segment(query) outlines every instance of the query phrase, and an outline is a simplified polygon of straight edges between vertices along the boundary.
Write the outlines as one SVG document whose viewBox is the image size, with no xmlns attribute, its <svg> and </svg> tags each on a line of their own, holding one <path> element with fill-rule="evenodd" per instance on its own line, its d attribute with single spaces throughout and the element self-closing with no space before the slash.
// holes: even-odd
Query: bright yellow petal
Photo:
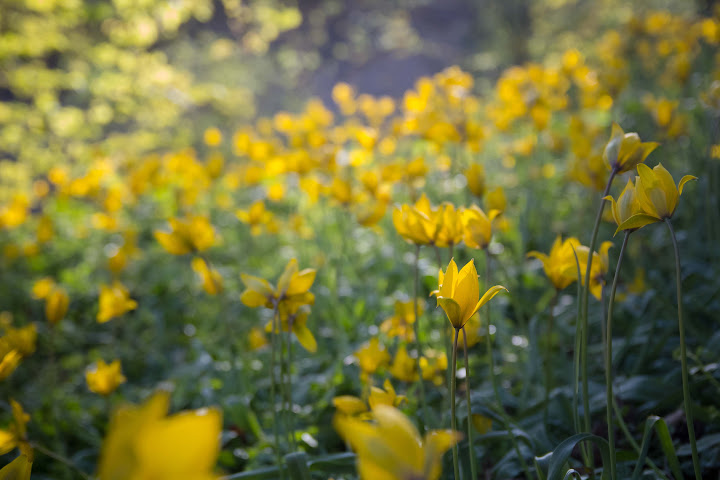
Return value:
<svg viewBox="0 0 720 480">
<path fill-rule="evenodd" d="M 32 461 L 25 455 L 20 455 L 7 465 L 0 470 L 0 480 L 30 480 Z"/>
<path fill-rule="evenodd" d="M 437 301 L 439 306 L 444 310 L 450 322 L 454 328 L 459 328 L 463 327 L 461 313 L 461 309 L 457 302 L 451 298 L 438 297 Z"/>
<path fill-rule="evenodd" d="M 457 302 L 460 307 L 461 323 L 464 325 L 467 320 L 472 316 L 479 298 L 479 283 L 476 269 L 474 264 L 474 260 L 470 260 L 462 269 L 459 273 L 453 298 Z"/>
<path fill-rule="evenodd" d="M 298 273 L 292 278 L 290 283 L 286 292 L 287 295 L 297 295 L 308 291 L 314 282 L 316 274 L 316 270 L 312 269 L 304 269 Z"/>
<path fill-rule="evenodd" d="M 354 415 L 365 412 L 367 411 L 367 407 L 363 401 L 360 398 L 348 395 L 334 397 L 332 401 L 334 407 L 340 412 L 347 415 Z"/>
<path fill-rule="evenodd" d="M 309 352 L 314 353 L 317 351 L 317 343 L 311 331 L 307 327 L 306 325 L 302 325 L 295 323 L 292 328 L 293 332 L 296 336 L 300 344 Z"/>
<path fill-rule="evenodd" d="M 638 229 L 646 225 L 657 222 L 661 222 L 660 218 L 651 215 L 645 214 L 638 214 L 631 217 L 621 224 L 620 224 L 615 232 L 615 236 L 619 232 L 625 230 L 633 230 Z"/>
<path fill-rule="evenodd" d="M 441 297 L 449 298 L 453 298 L 456 280 L 458 276 L 458 271 L 457 266 L 453 259 L 451 259 L 442 280 L 439 295 Z"/>
<path fill-rule="evenodd" d="M 502 290 L 509 292 L 506 287 L 500 285 L 496 285 L 487 290 L 480 300 L 478 302 L 473 311 L 471 315 L 478 311 L 481 307 L 487 303 Z"/>
<path fill-rule="evenodd" d="M 688 181 L 693 180 L 697 180 L 697 177 L 690 175 L 685 175 L 680 181 L 678 185 L 678 186 L 679 195 L 683 195 L 682 194 L 684 186 Z"/>
</svg>

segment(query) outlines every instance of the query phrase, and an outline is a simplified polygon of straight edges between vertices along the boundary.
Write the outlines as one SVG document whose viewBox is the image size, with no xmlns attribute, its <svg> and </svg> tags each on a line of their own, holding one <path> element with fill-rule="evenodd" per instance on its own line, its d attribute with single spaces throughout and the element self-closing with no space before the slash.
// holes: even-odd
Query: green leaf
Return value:
<svg viewBox="0 0 720 480">
<path fill-rule="evenodd" d="M 642 442 L 641 450 L 632 479 L 635 480 L 639 479 L 642 471 L 642 467 L 647 457 L 650 441 L 650 436 L 654 427 L 662 449 L 675 480 L 683 480 L 683 476 L 673 443 L 666 423 L 663 419 L 657 416 L 650 416 L 646 421 Z"/>
<path fill-rule="evenodd" d="M 608 444 L 606 440 L 598 436 L 587 433 L 581 433 L 572 436 L 560 443 L 554 450 L 551 455 L 547 480 L 561 480 L 567 477 L 568 470 L 563 471 L 565 465 L 569 459 L 575 446 L 582 442 L 587 441 L 595 443 L 600 450 L 603 464 L 603 472 L 601 478 L 603 480 L 608 480 L 610 476 L 609 473 L 609 467 L 610 457 Z"/>
</svg>

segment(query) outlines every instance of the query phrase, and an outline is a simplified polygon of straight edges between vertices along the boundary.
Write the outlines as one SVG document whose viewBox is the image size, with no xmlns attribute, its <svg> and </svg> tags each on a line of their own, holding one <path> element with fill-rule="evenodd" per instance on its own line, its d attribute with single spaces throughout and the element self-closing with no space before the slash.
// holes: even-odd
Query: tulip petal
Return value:
<svg viewBox="0 0 720 480">
<path fill-rule="evenodd" d="M 314 282 L 316 275 L 316 269 L 305 269 L 296 274 L 291 280 L 288 288 L 286 292 L 287 296 L 295 295 L 307 292 Z"/>
<path fill-rule="evenodd" d="M 474 264 L 474 260 L 470 260 L 459 272 L 453 297 L 460 307 L 461 321 L 462 326 L 467 321 L 474 312 L 474 309 L 479 297 L 479 285 L 477 271 Z"/>
<path fill-rule="evenodd" d="M 296 336 L 300 344 L 309 352 L 314 353 L 317 351 L 317 343 L 312 333 L 306 325 L 293 324 L 293 332 Z"/>
<path fill-rule="evenodd" d="M 470 316 L 474 315 L 479 309 L 487 303 L 502 290 L 509 292 L 507 288 L 503 286 L 499 285 L 495 285 L 486 291 L 484 295 L 480 299 L 472 312 Z"/>
<path fill-rule="evenodd" d="M 636 214 L 631 217 L 621 224 L 618 227 L 614 235 L 617 235 L 618 232 L 625 230 L 634 230 L 642 227 L 649 224 L 662 221 L 661 219 L 652 215 L 644 214 Z"/>
<path fill-rule="evenodd" d="M 461 309 L 459 304 L 453 299 L 440 296 L 438 299 L 438 305 L 442 307 L 448 317 L 450 322 L 454 328 L 461 328 L 462 326 Z"/>
<path fill-rule="evenodd" d="M 682 194 L 684 186 L 688 181 L 693 180 L 697 180 L 697 177 L 690 175 L 685 175 L 680 181 L 678 185 L 678 186 L 679 195 L 683 195 Z"/>
</svg>

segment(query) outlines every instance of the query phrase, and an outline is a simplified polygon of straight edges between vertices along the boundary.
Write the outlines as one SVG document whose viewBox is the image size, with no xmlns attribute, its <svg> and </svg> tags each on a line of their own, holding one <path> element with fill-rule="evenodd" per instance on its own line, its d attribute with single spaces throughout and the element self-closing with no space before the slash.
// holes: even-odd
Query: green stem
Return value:
<svg viewBox="0 0 720 480">
<path fill-rule="evenodd" d="M 467 338 L 465 329 L 463 325 L 462 329 L 463 335 L 464 358 L 465 364 L 466 392 L 467 414 L 468 446 L 468 451 L 470 459 L 471 475 L 471 479 L 474 480 L 478 479 L 476 460 L 473 445 L 473 438 L 472 431 L 473 427 L 472 422 L 471 395 L 471 391 L 469 381 L 470 377 L 469 366 L 469 362 Z"/>
<path fill-rule="evenodd" d="M 277 464 L 278 468 L 282 468 L 282 456 L 280 450 L 280 443 L 278 417 L 276 407 L 276 398 L 277 382 L 275 372 L 276 355 L 277 345 L 277 336 L 279 329 L 279 315 L 277 303 L 275 303 L 271 331 L 271 359 L 270 363 L 271 389 L 271 412 L 273 424 L 274 444 Z"/>
<path fill-rule="evenodd" d="M 293 452 L 297 451 L 297 447 L 295 439 L 295 431 L 293 407 L 292 384 L 292 323 L 293 323 L 291 318 L 289 321 L 287 336 L 288 363 L 287 368 L 287 399 L 288 409 L 287 413 L 288 417 L 289 433 Z"/>
<path fill-rule="evenodd" d="M 452 366 L 451 364 L 452 379 L 450 385 L 451 415 L 451 428 L 454 432 L 457 430 L 456 425 L 456 404 L 455 400 L 456 388 L 456 378 L 457 350 L 459 333 L 460 329 L 456 328 L 452 350 Z M 455 444 L 452 449 L 454 474 L 455 480 L 459 480 L 460 477 L 459 472 L 459 466 L 458 457 L 459 449 L 457 444 Z"/>
<path fill-rule="evenodd" d="M 615 273 L 609 297 L 606 326 L 607 332 L 605 336 L 606 340 L 605 359 L 606 395 L 606 416 L 608 432 L 608 440 L 610 456 L 610 480 L 615 480 L 616 476 L 616 467 L 615 440 L 612 409 L 613 401 L 612 347 L 612 324 L 614 302 L 618 280 L 626 246 L 632 231 L 626 229 L 618 259 Z"/>
<path fill-rule="evenodd" d="M 581 316 L 581 338 L 580 361 L 582 381 L 583 412 L 584 416 L 584 433 L 591 433 L 591 420 L 589 400 L 589 381 L 587 355 L 589 333 L 588 325 L 589 283 L 592 264 L 599 228 L 605 204 L 604 197 L 608 195 L 612 183 L 617 173 L 617 168 L 614 168 L 611 172 L 606 186 L 601 198 L 601 203 L 596 218 L 589 247 L 589 251 L 581 302 L 582 311 Z M 594 454 L 592 449 L 587 449 L 589 463 L 588 467 L 594 472 Z"/>
<path fill-rule="evenodd" d="M 550 302 L 549 309 L 549 314 L 546 345 L 545 346 L 545 358 L 544 362 L 545 370 L 545 401 L 544 422 L 547 427 L 548 423 L 549 405 L 549 398 L 552 387 L 552 369 L 551 365 L 552 353 L 552 337 L 554 325 L 554 312 L 559 294 L 559 290 L 555 288 L 555 292 Z"/>
<path fill-rule="evenodd" d="M 80 476 L 85 480 L 91 480 L 92 477 L 79 468 L 74 462 L 66 457 L 46 448 L 39 444 L 34 442 L 30 442 L 30 446 L 35 450 L 51 458 L 64 464 L 72 469 Z"/>
<path fill-rule="evenodd" d="M 420 362 L 422 351 L 420 340 L 419 329 L 418 295 L 419 293 L 419 269 L 420 245 L 416 245 L 416 252 L 414 270 L 414 294 L 413 298 L 414 318 L 413 326 L 417 351 L 416 362 L 416 367 L 418 375 L 418 381 L 420 396 L 420 402 L 422 410 L 422 416 L 418 419 L 420 432 L 424 433 L 426 424 L 428 423 L 428 417 L 427 406 L 425 396 L 425 389 Z"/>
<path fill-rule="evenodd" d="M 669 217 L 665 220 L 670 232 L 675 254 L 677 293 L 679 334 L 680 338 L 680 350 L 684 406 L 693 462 L 694 471 L 696 480 L 701 480 L 702 477 L 699 460 L 694 429 L 689 385 L 687 359 L 686 346 L 683 320 L 682 297 L 682 285 L 681 268 L 679 252 L 677 241 L 674 230 Z"/>
</svg>

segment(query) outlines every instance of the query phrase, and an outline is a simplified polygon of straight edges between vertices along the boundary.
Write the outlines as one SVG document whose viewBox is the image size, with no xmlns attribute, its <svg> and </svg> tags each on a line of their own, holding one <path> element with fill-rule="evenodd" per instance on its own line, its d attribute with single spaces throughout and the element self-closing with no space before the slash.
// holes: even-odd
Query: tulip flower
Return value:
<svg viewBox="0 0 720 480">
<path fill-rule="evenodd" d="M 0 480 L 30 480 L 32 464 L 32 459 L 26 455 L 22 454 L 0 470 Z"/>
<path fill-rule="evenodd" d="M 109 364 L 105 363 L 103 360 L 99 360 L 86 371 L 85 375 L 87 384 L 90 391 L 106 396 L 115 391 L 120 384 L 125 383 L 126 378 L 122 373 L 120 360 L 115 360 Z"/>
<path fill-rule="evenodd" d="M 339 415 L 334 418 L 334 427 L 343 439 L 348 442 L 357 454 L 357 467 L 361 480 L 403 480 L 407 479 L 436 480 L 441 476 L 442 455 L 462 438 L 461 433 L 448 430 L 438 430 L 430 431 L 422 439 L 415 427 L 406 416 L 393 407 L 385 405 L 377 405 L 374 410 L 375 423 L 370 423 L 351 417 Z"/>
<path fill-rule="evenodd" d="M 603 159 L 609 168 L 619 174 L 630 171 L 643 162 L 652 151 L 660 144 L 656 142 L 641 142 L 639 135 L 635 132 L 629 133 L 625 133 L 617 123 L 613 122 L 612 128 L 611 137 L 606 146 L 603 155 Z"/>
<path fill-rule="evenodd" d="M 467 185 L 472 194 L 479 198 L 482 198 L 486 190 L 485 181 L 485 174 L 483 166 L 478 164 L 471 164 L 469 168 L 464 173 L 467 180 Z"/>
<path fill-rule="evenodd" d="M 639 200 L 637 193 L 636 188 L 631 179 L 628 179 L 626 186 L 616 201 L 612 196 L 607 196 L 603 198 L 611 202 L 611 212 L 614 220 L 618 226 L 615 233 L 616 234 L 620 231 L 634 231 L 648 224 L 659 221 L 657 218 L 644 212 Z"/>
<path fill-rule="evenodd" d="M 636 190 L 638 199 L 640 204 L 646 213 L 660 220 L 664 220 L 672 217 L 677 206 L 679 197 L 682 193 L 684 185 L 691 180 L 696 180 L 697 177 L 690 175 L 685 175 L 676 186 L 671 174 L 660 164 L 651 169 L 645 165 L 638 165 L 638 173 Z"/>
<path fill-rule="evenodd" d="M 241 295 L 241 302 L 247 306 L 253 308 L 264 306 L 272 310 L 276 304 L 283 303 L 289 310 L 301 305 L 310 305 L 314 303 L 314 296 L 309 290 L 313 283 L 316 275 L 316 269 L 306 269 L 299 271 L 297 260 L 293 258 L 287 264 L 284 271 L 278 280 L 277 288 L 264 279 L 251 275 L 241 274 L 241 279 L 247 288 Z"/>
<path fill-rule="evenodd" d="M 53 326 L 62 320 L 67 312 L 69 305 L 69 297 L 65 289 L 55 285 L 50 292 L 45 298 L 45 312 L 46 318 Z"/>
<path fill-rule="evenodd" d="M 526 256 L 538 258 L 542 262 L 544 270 L 548 278 L 556 290 L 562 290 L 578 279 L 577 278 L 576 263 L 574 251 L 580 246 L 579 240 L 573 236 L 563 241 L 560 235 L 558 235 L 550 251 L 549 255 L 536 251 L 529 252 Z"/>
<path fill-rule="evenodd" d="M 216 295 L 223 291 L 223 280 L 220 274 L 205 258 L 195 257 L 191 263 L 192 268 L 198 275 L 202 283 L 202 286 L 206 293 L 210 295 Z"/>
<path fill-rule="evenodd" d="M 484 249 L 489 246 L 492 236 L 492 221 L 501 213 L 497 210 L 491 210 L 489 216 L 478 206 L 475 205 L 463 211 L 464 237 L 465 244 L 469 247 L 479 249 Z"/>
<path fill-rule="evenodd" d="M 203 216 L 192 216 L 183 219 L 179 218 L 172 218 L 168 220 L 171 228 L 169 232 L 158 230 L 154 231 L 154 236 L 164 249 L 170 253 L 176 255 L 181 255 L 193 252 L 199 252 L 209 249 L 215 242 L 215 233 L 213 228 L 208 219 Z"/>
<path fill-rule="evenodd" d="M 137 302 L 130 298 L 129 290 L 121 283 L 116 281 L 111 285 L 102 285 L 100 289 L 99 304 L 99 310 L 96 318 L 98 323 L 105 323 L 112 319 L 123 315 L 128 312 L 137 308 Z"/>
</svg>

